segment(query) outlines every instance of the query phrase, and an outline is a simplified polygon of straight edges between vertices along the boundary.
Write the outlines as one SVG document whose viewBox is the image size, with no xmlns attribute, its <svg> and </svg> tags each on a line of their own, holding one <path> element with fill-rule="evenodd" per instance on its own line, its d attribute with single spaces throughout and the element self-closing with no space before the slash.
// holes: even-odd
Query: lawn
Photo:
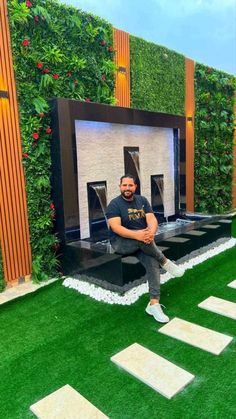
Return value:
<svg viewBox="0 0 236 419">
<path fill-rule="evenodd" d="M 235 396 L 236 392 L 236 345 L 235 340 L 218 356 L 190 346 L 157 332 L 161 326 L 144 312 L 148 296 L 142 296 L 134 305 L 128 306 L 108 305 L 79 294 L 77 291 L 63 287 L 61 280 L 31 294 L 0 306 L 1 325 L 0 340 L 1 363 L 0 368 L 0 419 L 25 419 L 34 417 L 29 410 L 29 406 L 65 384 L 69 384 L 89 400 L 104 413 L 112 419 L 189 418 L 236 418 Z M 162 302 L 167 308 L 166 312 L 171 318 L 178 317 L 235 337 L 236 331 L 236 321 L 196 307 L 199 303 L 211 295 L 236 302 L 236 290 L 226 286 L 236 277 L 236 246 L 228 250 L 186 272 L 183 278 L 176 278 L 162 285 Z M 194 381 L 172 399 L 168 400 L 112 363 L 110 357 L 134 342 L 138 343 L 155 352 L 195 375 Z"/>
</svg>

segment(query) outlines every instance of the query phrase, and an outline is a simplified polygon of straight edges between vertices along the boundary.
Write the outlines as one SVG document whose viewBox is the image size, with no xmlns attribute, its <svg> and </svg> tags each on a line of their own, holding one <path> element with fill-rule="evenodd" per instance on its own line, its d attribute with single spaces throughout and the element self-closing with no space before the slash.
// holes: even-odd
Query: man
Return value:
<svg viewBox="0 0 236 419">
<path fill-rule="evenodd" d="M 116 253 L 124 255 L 133 254 L 137 257 L 146 269 L 146 274 L 149 287 L 150 301 L 146 308 L 146 312 L 154 317 L 158 322 L 165 323 L 169 321 L 169 317 L 164 314 L 160 302 L 160 265 L 167 271 L 175 276 L 182 276 L 185 270 L 176 265 L 166 258 L 156 245 L 154 239 L 158 225 L 156 218 L 150 205 L 146 198 L 139 195 L 135 195 L 137 185 L 133 176 L 128 174 L 121 177 L 119 186 L 121 194 L 112 200 L 108 206 L 106 214 L 111 232 L 111 244 Z"/>
</svg>

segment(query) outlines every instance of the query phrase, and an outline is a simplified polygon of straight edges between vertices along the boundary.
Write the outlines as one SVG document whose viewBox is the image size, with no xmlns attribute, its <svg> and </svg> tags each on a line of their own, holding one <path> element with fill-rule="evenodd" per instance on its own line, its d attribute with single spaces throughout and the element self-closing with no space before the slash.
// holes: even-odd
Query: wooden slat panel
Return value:
<svg viewBox="0 0 236 419">
<path fill-rule="evenodd" d="M 7 91 L 9 98 L 0 100 L 0 173 L 0 238 L 3 257 L 4 274 L 7 281 L 14 281 L 20 277 L 31 274 L 31 251 L 29 241 L 29 231 L 25 187 L 24 174 L 22 164 L 22 151 L 19 124 L 16 92 L 13 69 L 9 30 L 7 16 L 7 11 L 6 0 L 0 2 L 0 88 Z"/>
<path fill-rule="evenodd" d="M 129 34 L 123 31 L 117 29 L 113 29 L 113 35 L 114 49 L 116 53 L 115 56 L 115 61 L 117 68 L 121 67 L 127 71 L 123 73 L 117 70 L 116 73 L 116 77 L 115 96 L 117 100 L 117 106 L 128 107 L 130 108 L 130 53 L 129 38 Z"/>
<path fill-rule="evenodd" d="M 192 212 L 194 211 L 194 114 L 195 108 L 194 85 L 194 61 L 186 58 L 185 61 L 185 103 L 186 125 L 186 210 Z M 188 117 L 192 117 L 192 121 L 187 120 Z"/>
</svg>

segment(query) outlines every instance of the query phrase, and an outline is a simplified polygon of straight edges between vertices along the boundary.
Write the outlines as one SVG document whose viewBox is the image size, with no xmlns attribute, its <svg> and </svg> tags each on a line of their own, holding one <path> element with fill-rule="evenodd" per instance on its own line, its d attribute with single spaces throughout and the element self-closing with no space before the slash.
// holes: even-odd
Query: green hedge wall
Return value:
<svg viewBox="0 0 236 419">
<path fill-rule="evenodd" d="M 131 86 L 131 106 L 134 108 L 151 111 L 169 113 L 179 115 L 185 115 L 185 60 L 184 56 L 166 48 L 130 35 Z"/>
<path fill-rule="evenodd" d="M 50 124 L 50 112 L 47 101 L 51 97 L 64 97 L 109 104 L 113 104 L 115 100 L 113 95 L 115 67 L 113 60 L 112 35 L 112 26 L 103 20 L 92 15 L 86 14 L 75 8 L 62 5 L 55 0 L 33 0 L 29 1 L 9 0 L 8 7 L 11 30 L 11 38 L 18 97 L 23 148 L 23 162 L 25 170 L 31 241 L 33 257 L 33 277 L 37 282 L 55 274 L 57 262 L 56 254 L 59 246 L 53 232 L 53 220 L 56 216 L 56 209 L 50 197 L 50 172 L 51 168 L 50 149 L 50 141 L 52 132 Z"/>
<path fill-rule="evenodd" d="M 234 119 L 234 102 L 235 80 L 233 76 L 200 64 L 196 64 L 195 69 L 195 172 L 195 211 L 211 213 L 221 213 L 231 209 L 232 205 L 232 184 L 233 162 L 233 141 Z"/>
</svg>

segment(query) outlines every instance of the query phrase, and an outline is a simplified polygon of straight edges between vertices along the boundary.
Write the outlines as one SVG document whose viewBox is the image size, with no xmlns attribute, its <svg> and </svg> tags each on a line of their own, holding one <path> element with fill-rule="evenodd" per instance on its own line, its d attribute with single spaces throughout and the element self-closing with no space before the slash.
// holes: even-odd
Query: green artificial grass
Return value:
<svg viewBox="0 0 236 419">
<path fill-rule="evenodd" d="M 232 220 L 232 237 L 234 237 L 235 239 L 236 235 L 236 216 L 235 214 Z"/>
<path fill-rule="evenodd" d="M 141 297 L 134 305 L 128 306 L 109 305 L 81 295 L 77 291 L 66 288 L 59 281 L 36 292 L 1 306 L 0 359 L 0 418 L 8 419 L 25 419 L 35 417 L 29 410 L 30 405 L 68 383 L 89 400 L 111 419 L 190 418 L 236 418 L 235 396 L 236 390 L 236 366 L 235 357 L 236 347 L 235 340 L 218 356 L 209 353 L 186 344 L 157 332 L 161 326 L 152 317 L 145 314 L 144 310 L 148 299 L 147 295 Z M 200 302 L 211 295 L 236 302 L 236 290 L 226 286 L 236 278 L 236 246 L 186 272 L 183 278 L 176 278 L 162 286 L 162 303 L 167 307 L 166 312 L 171 318 L 178 317 L 235 337 L 236 325 L 234 320 L 207 311 L 196 307 Z M 135 341 L 195 375 L 194 381 L 172 399 L 168 400 L 111 362 L 109 358 Z"/>
</svg>

